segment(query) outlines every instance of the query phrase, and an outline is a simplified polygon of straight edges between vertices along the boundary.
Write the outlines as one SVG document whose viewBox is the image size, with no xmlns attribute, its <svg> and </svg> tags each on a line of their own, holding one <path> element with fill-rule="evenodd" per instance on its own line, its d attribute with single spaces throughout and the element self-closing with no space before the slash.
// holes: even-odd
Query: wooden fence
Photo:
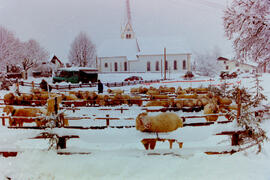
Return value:
<svg viewBox="0 0 270 180">
<path fill-rule="evenodd" d="M 146 80 L 142 81 L 126 81 L 120 82 L 104 83 L 105 86 L 110 87 L 119 87 L 133 85 L 142 84 L 157 83 L 158 83 L 162 80 Z M 50 86 L 54 89 L 60 90 L 63 89 L 70 89 L 79 88 L 96 87 L 97 85 L 97 83 L 86 83 L 84 84 L 70 84 L 66 85 L 50 84 Z M 30 82 L 18 81 L 17 80 L 18 85 L 23 86 L 35 87 L 39 87 L 39 83 Z"/>
</svg>

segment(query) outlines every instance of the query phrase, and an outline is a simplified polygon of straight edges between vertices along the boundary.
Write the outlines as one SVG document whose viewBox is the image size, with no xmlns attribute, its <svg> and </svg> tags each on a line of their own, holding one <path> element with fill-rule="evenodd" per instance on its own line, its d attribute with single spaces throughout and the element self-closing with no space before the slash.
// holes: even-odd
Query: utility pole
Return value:
<svg viewBox="0 0 270 180">
<path fill-rule="evenodd" d="M 161 57 L 160 63 L 160 67 L 161 75 L 161 80 L 163 77 L 163 66 L 162 59 Z"/>
<path fill-rule="evenodd" d="M 166 48 L 164 48 L 164 80 L 166 80 L 166 63 L 167 65 L 166 61 L 167 63 L 166 58 Z"/>
</svg>

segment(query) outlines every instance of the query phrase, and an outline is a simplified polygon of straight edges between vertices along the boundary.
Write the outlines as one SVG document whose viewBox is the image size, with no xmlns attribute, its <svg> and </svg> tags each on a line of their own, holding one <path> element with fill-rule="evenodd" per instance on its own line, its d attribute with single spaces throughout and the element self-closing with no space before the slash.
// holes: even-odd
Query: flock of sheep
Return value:
<svg viewBox="0 0 270 180">
<path fill-rule="evenodd" d="M 76 103 L 76 101 L 84 100 L 96 105 L 103 106 L 109 106 L 126 104 L 131 105 L 146 106 L 144 107 L 157 106 L 170 107 L 178 109 L 188 108 L 192 109 L 203 110 L 207 121 L 216 121 L 218 117 L 218 113 L 232 110 L 237 108 L 236 105 L 232 105 L 232 100 L 230 99 L 221 97 L 212 92 L 207 88 L 188 88 L 184 89 L 180 87 L 176 88 L 172 87 L 160 86 L 159 88 L 151 87 L 147 88 L 142 86 L 138 88 L 131 88 L 130 93 L 126 95 L 122 89 L 108 89 L 107 93 L 102 94 L 98 94 L 93 91 L 71 91 L 63 93 L 50 93 L 37 89 L 32 89 L 32 94 L 24 94 L 16 95 L 11 92 L 4 96 L 4 103 L 7 105 L 30 105 L 34 102 L 37 105 L 45 105 L 47 101 L 50 97 L 61 97 L 62 103 L 67 102 L 71 102 Z M 151 131 L 166 132 L 171 131 L 183 126 L 182 120 L 174 113 L 161 113 L 161 115 L 156 117 L 149 117 L 146 113 L 142 113 L 137 116 L 136 125 L 137 130 L 147 132 Z M 33 117 L 42 114 L 47 114 L 42 111 L 34 110 L 38 108 L 23 108 L 28 112 L 23 113 L 23 110 L 16 114 L 16 110 L 9 107 L 4 109 L 7 114 L 9 113 L 14 116 L 24 116 Z M 13 120 L 9 125 L 17 125 Z M 38 127 L 42 125 L 40 122 L 36 122 Z M 22 126 L 22 122 L 18 122 L 19 126 Z M 153 119 L 157 119 L 156 123 Z M 160 123 L 160 127 L 156 125 Z"/>
</svg>

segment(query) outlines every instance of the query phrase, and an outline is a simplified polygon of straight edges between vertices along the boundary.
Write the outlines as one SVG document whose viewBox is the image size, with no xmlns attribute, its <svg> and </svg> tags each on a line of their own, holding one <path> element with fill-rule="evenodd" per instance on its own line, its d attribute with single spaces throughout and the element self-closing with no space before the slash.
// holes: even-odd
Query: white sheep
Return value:
<svg viewBox="0 0 270 180">
<path fill-rule="evenodd" d="M 179 127 L 183 127 L 183 122 L 182 120 L 177 114 L 173 113 L 167 113 L 167 112 L 159 114 L 155 116 L 148 116 L 147 112 L 143 112 L 138 115 L 136 119 L 136 129 L 143 132 L 170 132 L 175 130 L 179 128 Z"/>
</svg>

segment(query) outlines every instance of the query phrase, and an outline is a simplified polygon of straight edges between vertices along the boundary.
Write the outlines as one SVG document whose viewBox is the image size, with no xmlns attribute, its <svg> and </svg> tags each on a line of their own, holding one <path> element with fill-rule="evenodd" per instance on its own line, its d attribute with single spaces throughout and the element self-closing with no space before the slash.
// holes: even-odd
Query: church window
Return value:
<svg viewBox="0 0 270 180">
<path fill-rule="evenodd" d="M 156 61 L 156 69 L 155 67 L 156 71 L 159 71 L 159 61 Z"/>
<path fill-rule="evenodd" d="M 116 73 L 118 70 L 118 63 L 116 61 L 114 64 L 114 69 Z"/>
<path fill-rule="evenodd" d="M 177 60 L 174 60 L 174 70 L 177 70 Z"/>
<path fill-rule="evenodd" d="M 148 60 L 147 65 L 147 71 L 151 71 L 151 64 Z"/>
<path fill-rule="evenodd" d="M 124 71 L 127 71 L 127 62 L 124 62 Z"/>
<path fill-rule="evenodd" d="M 108 63 L 105 63 L 104 66 L 106 69 L 108 67 Z"/>
<path fill-rule="evenodd" d="M 183 67 L 182 65 L 183 70 L 186 70 L 186 60 L 183 60 Z"/>
</svg>

